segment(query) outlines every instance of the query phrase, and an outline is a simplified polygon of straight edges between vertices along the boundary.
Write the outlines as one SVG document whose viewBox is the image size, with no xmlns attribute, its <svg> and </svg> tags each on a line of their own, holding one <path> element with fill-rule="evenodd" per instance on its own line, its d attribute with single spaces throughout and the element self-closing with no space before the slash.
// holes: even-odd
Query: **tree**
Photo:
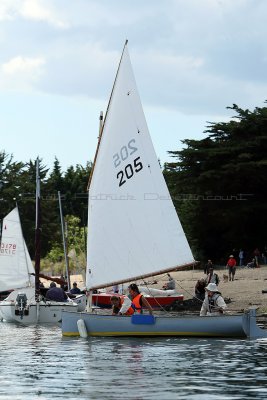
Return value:
<svg viewBox="0 0 267 400">
<path fill-rule="evenodd" d="M 182 222 L 190 240 L 194 242 L 196 254 L 205 257 L 212 257 L 218 259 L 228 256 L 234 247 L 239 248 L 252 249 L 256 247 L 262 247 L 266 242 L 265 229 L 266 225 L 267 205 L 265 198 L 267 179 L 267 107 L 257 108 L 252 112 L 240 109 L 236 104 L 231 108 L 237 115 L 229 123 L 210 123 L 206 132 L 210 134 L 204 140 L 184 140 L 183 142 L 187 147 L 180 151 L 174 151 L 168 152 L 179 161 L 168 163 L 165 167 L 165 175 L 174 198 L 177 209 L 180 213 Z M 181 198 L 181 188 L 184 195 Z"/>
</svg>

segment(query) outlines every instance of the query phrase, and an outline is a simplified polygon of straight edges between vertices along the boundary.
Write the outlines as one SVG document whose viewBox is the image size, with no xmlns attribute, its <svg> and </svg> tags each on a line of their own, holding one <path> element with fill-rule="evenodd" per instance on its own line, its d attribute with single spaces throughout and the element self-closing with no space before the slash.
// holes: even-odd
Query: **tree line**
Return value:
<svg viewBox="0 0 267 400">
<path fill-rule="evenodd" d="M 80 165 L 70 166 L 64 174 L 59 162 L 56 158 L 51 173 L 41 160 L 40 165 L 41 195 L 41 225 L 42 229 L 41 250 L 41 256 L 44 257 L 51 251 L 51 260 L 56 261 L 56 253 L 58 256 L 63 253 L 63 241 L 61 227 L 58 192 L 60 192 L 60 195 L 63 215 L 69 224 L 69 240 L 73 243 L 77 242 L 77 237 L 80 237 L 79 248 L 76 245 L 76 250 L 84 251 L 87 243 L 82 243 L 86 236 L 83 232 L 87 224 L 88 197 L 87 188 L 88 179 L 92 166 L 90 162 L 84 167 Z M 3 151 L 0 155 L 0 222 L 17 204 L 19 209 L 20 216 L 23 232 L 31 257 L 34 258 L 35 246 L 34 242 L 35 232 L 35 202 L 36 180 L 36 171 L 35 160 L 31 160 L 25 164 L 21 162 L 14 161 L 13 156 Z"/>
<path fill-rule="evenodd" d="M 203 140 L 183 140 L 184 147 L 181 151 L 169 151 L 174 161 L 165 165 L 164 173 L 175 205 L 192 248 L 195 258 L 202 259 L 211 258 L 217 262 L 224 263 L 234 249 L 244 249 L 248 259 L 256 247 L 262 250 L 267 243 L 267 204 L 266 200 L 267 178 L 267 107 L 256 108 L 252 111 L 240 109 L 235 103 L 230 109 L 235 113 L 229 122 L 209 123 L 206 131 L 207 135 Z"/>
<path fill-rule="evenodd" d="M 255 247 L 263 249 L 266 244 L 267 208 L 266 196 L 267 178 L 267 107 L 256 108 L 252 111 L 242 109 L 234 104 L 230 109 L 235 113 L 229 122 L 209 122 L 206 132 L 207 136 L 201 140 L 186 139 L 182 141 L 184 149 L 168 151 L 174 161 L 164 164 L 163 172 L 173 200 L 195 258 L 201 261 L 211 257 L 215 262 L 224 262 L 234 249 L 243 249 L 249 254 Z M 40 167 L 42 211 L 42 257 L 54 254 L 54 258 L 60 253 L 54 249 L 62 249 L 62 242 L 58 195 L 59 190 L 61 195 L 63 214 L 68 217 L 74 242 L 76 237 L 80 237 L 79 248 L 85 249 L 85 236 L 83 232 L 87 224 L 88 197 L 87 190 L 88 180 L 93 164 L 71 166 L 63 173 L 59 162 L 56 158 L 51 172 L 41 161 Z M 19 208 L 25 239 L 32 257 L 34 253 L 35 194 L 35 184 L 36 180 L 35 161 L 31 160 L 25 164 L 14 160 L 13 156 L 1 151 L 0 156 L 0 222 L 17 203 Z"/>
</svg>

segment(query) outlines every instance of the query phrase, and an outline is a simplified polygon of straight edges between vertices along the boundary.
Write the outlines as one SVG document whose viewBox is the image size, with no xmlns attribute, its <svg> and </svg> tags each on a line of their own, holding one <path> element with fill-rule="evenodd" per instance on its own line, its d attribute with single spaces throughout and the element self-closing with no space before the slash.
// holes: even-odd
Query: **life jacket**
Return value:
<svg viewBox="0 0 267 400">
<path fill-rule="evenodd" d="M 217 300 L 220 295 L 220 293 L 218 292 L 214 294 L 213 295 L 212 297 L 208 297 L 209 311 L 209 313 L 217 313 L 219 309 L 218 305 L 217 304 Z"/>
<path fill-rule="evenodd" d="M 134 307 L 133 302 L 132 304 L 129 308 L 124 314 L 125 315 L 132 315 L 134 312 Z M 123 298 L 120 298 L 120 300 L 119 309 L 120 309 L 123 303 Z"/>
<path fill-rule="evenodd" d="M 132 301 L 132 306 L 135 311 L 139 313 L 143 312 L 142 311 L 142 306 L 140 302 L 140 300 L 142 296 L 143 295 L 139 294 L 133 298 Z"/>
</svg>

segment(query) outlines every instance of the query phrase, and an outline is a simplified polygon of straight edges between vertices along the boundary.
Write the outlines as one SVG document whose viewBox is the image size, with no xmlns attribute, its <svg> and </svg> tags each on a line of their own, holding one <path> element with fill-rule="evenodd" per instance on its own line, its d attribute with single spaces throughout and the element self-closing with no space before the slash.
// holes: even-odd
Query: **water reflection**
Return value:
<svg viewBox="0 0 267 400">
<path fill-rule="evenodd" d="M 2 366 L 0 374 L 0 399 L 10 400 L 47 399 L 109 399 L 200 399 L 265 399 L 267 395 L 267 343 L 255 341 L 237 340 L 164 338 L 160 339 L 146 338 L 92 338 L 87 340 L 75 338 L 62 338 L 60 328 L 40 326 L 22 327 L 0 322 L 0 361 Z"/>
</svg>

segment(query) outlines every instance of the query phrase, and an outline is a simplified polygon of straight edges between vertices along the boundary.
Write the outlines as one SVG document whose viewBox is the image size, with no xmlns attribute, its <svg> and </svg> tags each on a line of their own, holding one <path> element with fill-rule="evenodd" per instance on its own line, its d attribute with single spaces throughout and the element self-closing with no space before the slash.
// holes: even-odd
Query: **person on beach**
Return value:
<svg viewBox="0 0 267 400">
<path fill-rule="evenodd" d="M 168 282 L 165 284 L 164 284 L 162 288 L 165 290 L 175 290 L 176 284 L 174 278 L 168 273 L 167 272 L 168 278 Z"/>
<path fill-rule="evenodd" d="M 239 254 L 239 266 L 242 267 L 244 266 L 244 260 L 245 256 L 244 251 L 243 249 L 240 249 Z"/>
<path fill-rule="evenodd" d="M 213 268 L 212 260 L 209 259 L 207 263 L 205 264 L 204 269 L 204 274 L 208 275 L 209 273 L 210 268 Z"/>
<path fill-rule="evenodd" d="M 50 287 L 46 294 L 46 299 L 58 302 L 65 302 L 68 300 L 68 296 L 67 295 L 62 288 L 57 287 L 55 282 L 51 282 L 50 285 Z"/>
<path fill-rule="evenodd" d="M 248 262 L 247 264 L 247 268 L 256 268 L 256 262 L 254 257 L 251 261 L 252 262 Z"/>
<path fill-rule="evenodd" d="M 209 272 L 206 279 L 206 286 L 210 283 L 216 283 L 214 284 L 218 285 L 220 280 L 219 281 L 219 277 L 217 273 L 214 273 L 214 271 L 213 267 L 210 267 L 209 270 Z"/>
<path fill-rule="evenodd" d="M 201 308 L 200 315 L 201 316 L 213 316 L 222 315 L 227 307 L 225 302 L 218 289 L 217 285 L 214 283 L 209 283 L 209 284 L 206 288 L 206 295 Z"/>
<path fill-rule="evenodd" d="M 130 284 L 128 288 L 131 301 L 132 301 L 132 306 L 135 310 L 138 313 L 142 313 L 143 306 L 144 307 L 145 307 L 149 310 L 149 314 L 152 315 L 153 315 L 153 311 L 150 305 L 146 299 L 140 292 L 137 285 L 134 283 L 132 284 Z"/>
<path fill-rule="evenodd" d="M 227 269 L 228 267 L 229 281 L 234 281 L 234 278 L 236 270 L 236 261 L 233 255 L 230 255 L 226 265 Z"/>
<path fill-rule="evenodd" d="M 205 292 L 206 284 L 205 278 L 202 278 L 198 280 L 195 286 L 195 296 L 198 300 L 203 301 L 205 298 L 206 290 Z"/>
<path fill-rule="evenodd" d="M 134 308 L 132 307 L 132 303 L 130 299 L 126 296 L 121 297 L 116 295 L 115 295 L 110 298 L 112 309 L 112 315 L 132 315 L 134 312 Z"/>
<path fill-rule="evenodd" d="M 256 268 L 260 267 L 259 266 L 260 258 L 260 252 L 258 248 L 256 248 L 253 253 L 254 254 L 254 258 L 256 263 Z"/>
</svg>

